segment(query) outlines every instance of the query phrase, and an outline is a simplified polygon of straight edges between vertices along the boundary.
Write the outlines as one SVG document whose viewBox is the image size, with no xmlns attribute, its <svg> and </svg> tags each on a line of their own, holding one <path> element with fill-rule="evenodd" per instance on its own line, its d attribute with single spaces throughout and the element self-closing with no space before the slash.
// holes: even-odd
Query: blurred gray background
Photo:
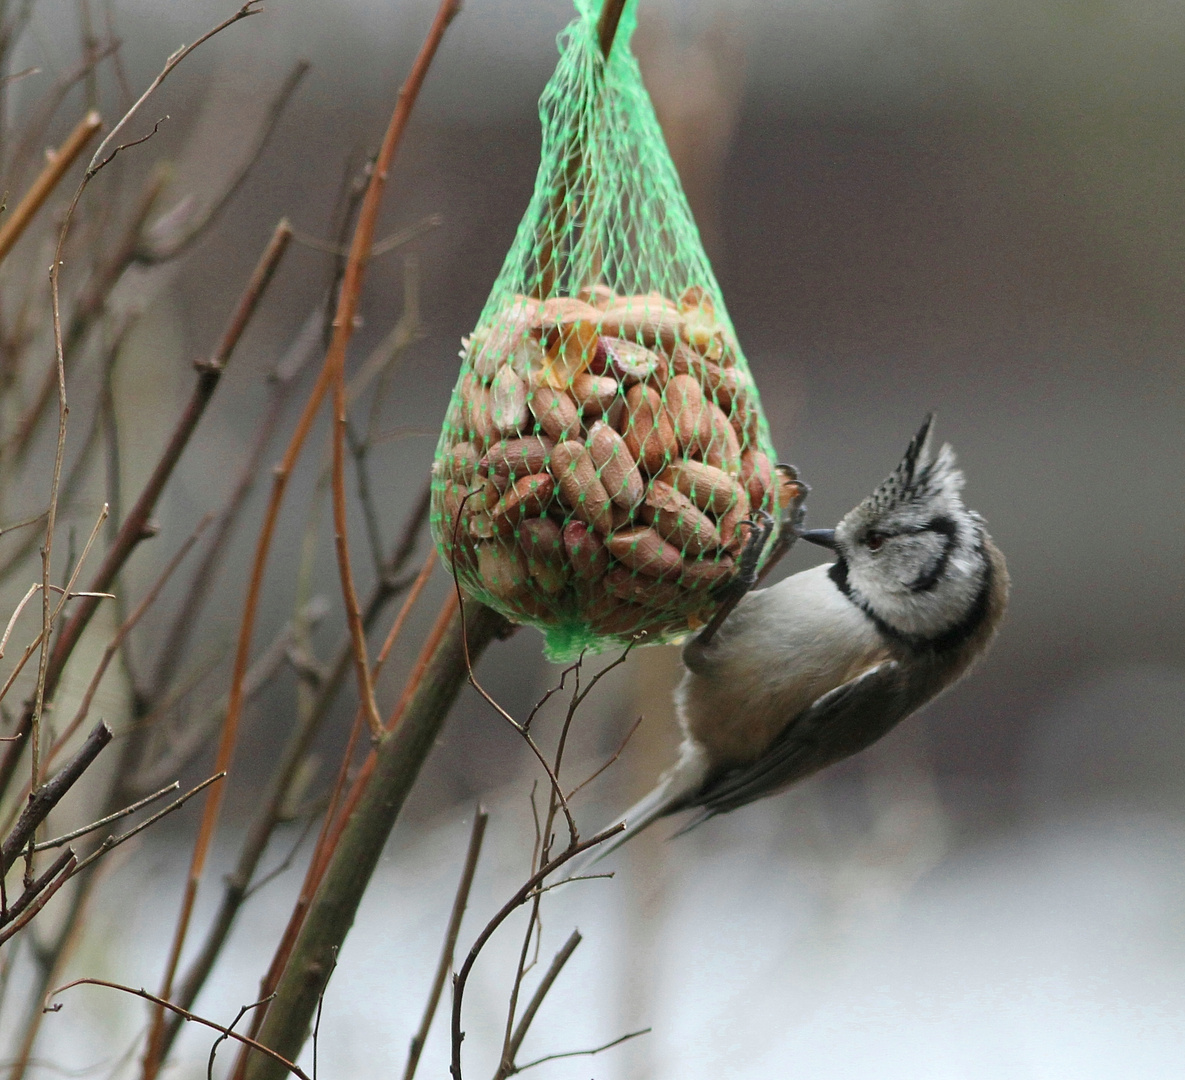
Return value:
<svg viewBox="0 0 1185 1080">
<path fill-rule="evenodd" d="M 652 1023 L 656 1034 L 596 1058 L 555 1065 L 554 1076 L 1178 1077 L 1185 1043 L 1185 723 L 1185 515 L 1179 480 L 1185 447 L 1182 347 L 1185 333 L 1185 7 L 1155 0 L 745 2 L 644 0 L 635 45 L 780 449 L 813 485 L 810 522 L 830 525 L 890 469 L 928 409 L 968 472 L 967 495 L 1007 554 L 1015 586 L 1010 615 L 993 653 L 974 676 L 867 754 L 789 795 L 618 861 L 617 882 L 557 896 L 548 929 L 560 942 L 575 918 L 591 940 L 547 1023 L 544 1054 Z M 298 56 L 314 64 L 249 183 L 151 311 L 137 363 L 166 415 L 189 384 L 184 362 L 208 349 L 277 218 L 286 214 L 302 232 L 324 238 L 346 167 L 371 153 L 433 8 L 420 2 L 278 0 L 178 70 L 155 105 L 172 116 L 155 141 L 158 157 L 210 130 L 203 154 L 233 153 L 234 138 Z M 444 42 L 394 169 L 380 234 L 441 214 L 442 223 L 414 243 L 426 333 L 399 369 L 374 461 L 390 536 L 427 469 L 457 369 L 456 347 L 477 316 L 533 186 L 538 146 L 537 98 L 555 62 L 554 38 L 572 14 L 565 0 L 469 0 Z M 509 857 L 527 861 L 529 764 L 519 742 L 473 694 L 464 695 L 427 769 L 327 999 L 323 1067 L 392 1069 L 418 1014 L 419 987 L 393 987 L 391 973 L 409 961 L 393 942 L 430 937 L 460 854 L 465 808 L 478 796 L 494 804 Z M 173 542 L 225 495 L 265 396 L 261 379 L 324 289 L 326 255 L 300 248 L 290 256 L 160 514 Z M 653 781 L 671 750 L 668 695 L 677 673 L 671 650 L 641 650 L 586 714 L 588 760 L 610 748 L 639 711 L 647 721 L 587 815 L 607 817 Z M 122 0 L 114 6 L 134 87 L 229 6 Z M 533 630 L 491 648 L 480 668 L 489 690 L 519 716 L 552 680 Z M 263 641 L 290 612 L 298 544 L 316 468 L 297 476 L 270 577 Z M 398 252 L 371 267 L 354 356 L 361 358 L 400 314 L 406 265 Z M 282 685 L 254 711 L 230 806 L 243 807 L 293 693 Z M 76 47 L 65 6 L 46 10 L 27 63 L 66 67 Z M 225 1013 L 246 999 L 271 946 L 263 941 L 202 1002 Z M 215 642 L 237 626 L 243 581 L 228 580 L 202 631 Z M 155 872 L 172 911 L 177 854 L 161 849 Z M 439 576 L 408 637 L 418 642 L 448 584 Z M 331 544 L 321 545 L 319 588 L 335 598 Z M 157 979 L 152 949 L 141 942 L 143 971 L 125 979 Z M 411 652 L 379 692 L 393 702 Z M 490 870 L 488 904 L 510 883 Z M 242 566 L 255 528 L 247 526 L 234 556 Z M 491 1010 L 502 986 L 491 960 Z M 818 559 L 796 550 L 790 572 Z M 340 745 L 348 708 L 324 752 Z"/>
</svg>

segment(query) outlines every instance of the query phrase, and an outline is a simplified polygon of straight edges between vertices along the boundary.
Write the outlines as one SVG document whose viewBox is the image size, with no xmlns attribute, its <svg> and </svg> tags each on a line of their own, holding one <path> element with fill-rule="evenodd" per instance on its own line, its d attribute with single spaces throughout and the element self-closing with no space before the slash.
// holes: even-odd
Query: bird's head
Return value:
<svg viewBox="0 0 1185 1080">
<path fill-rule="evenodd" d="M 836 584 L 890 630 L 917 642 L 935 640 L 964 619 L 979 595 L 985 571 L 983 519 L 963 505 L 961 494 L 965 480 L 948 443 L 932 455 L 929 438 L 933 421 L 931 413 L 911 441 L 899 465 L 871 494 L 845 516 L 834 530 L 805 530 L 800 537 L 833 549 L 839 557 L 831 572 Z"/>
</svg>

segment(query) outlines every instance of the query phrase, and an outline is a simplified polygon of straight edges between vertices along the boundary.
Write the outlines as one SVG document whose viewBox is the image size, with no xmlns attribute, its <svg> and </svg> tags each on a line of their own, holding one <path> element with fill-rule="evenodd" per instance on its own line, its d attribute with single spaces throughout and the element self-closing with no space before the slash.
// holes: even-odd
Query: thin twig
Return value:
<svg viewBox="0 0 1185 1080">
<path fill-rule="evenodd" d="M 8 640 L 17 620 L 30 600 L 42 587 L 41 582 L 34 582 L 13 611 L 3 635 L 0 639 L 0 659 L 4 656 Z"/>
<path fill-rule="evenodd" d="M 179 235 L 163 237 L 149 235 L 136 250 L 136 261 L 149 266 L 173 260 L 200 238 L 218 218 L 245 182 L 270 141 L 291 98 L 311 66 L 309 61 L 302 59 L 296 61 L 268 106 L 263 122 L 259 125 L 254 141 L 244 155 L 242 164 L 198 218 L 189 222 Z"/>
<path fill-rule="evenodd" d="M 79 122 L 58 150 L 51 153 L 42 171 L 20 202 L 7 215 L 0 230 L 0 263 L 7 256 L 34 216 L 102 125 L 102 120 L 98 112 L 92 110 Z"/>
<path fill-rule="evenodd" d="M 521 1070 L 514 1064 L 521 1045 L 543 1001 L 568 960 L 582 940 L 579 930 L 575 929 L 553 959 L 524 1011 L 511 1040 L 509 1050 L 510 1069 L 505 1073 L 498 1071 L 499 1080 Z"/>
<path fill-rule="evenodd" d="M 22 897 L 29 896 L 31 901 L 21 917 L 8 925 L 0 934 L 0 945 L 8 940 L 30 923 L 69 878 L 75 867 L 75 855 L 68 848 L 42 877 L 28 887 Z"/>
<path fill-rule="evenodd" d="M 572 798 L 581 790 L 595 780 L 612 765 L 616 762 L 642 723 L 643 718 L 640 714 L 622 740 L 613 754 L 588 777 L 568 793 L 568 799 Z"/>
<path fill-rule="evenodd" d="M 403 1080 L 413 1080 L 448 974 L 451 969 L 457 940 L 477 865 L 489 814 L 479 806 L 476 810 L 465 861 L 452 908 L 436 973 L 419 1027 L 411 1042 Z"/>
<path fill-rule="evenodd" d="M 532 899 L 537 889 L 549 876 L 576 856 L 601 844 L 624 829 L 626 823 L 620 822 L 586 840 L 573 842 L 562 852 L 546 863 L 528 879 L 491 919 L 479 934 L 453 982 L 452 1033 L 452 1060 L 450 1072 L 454 1080 L 462 1080 L 461 1065 L 461 1045 L 464 1038 L 461 1022 L 464 992 L 471 971 L 485 945 L 506 919 L 523 904 Z"/>
<path fill-rule="evenodd" d="M 56 838 L 35 844 L 34 851 L 38 852 L 61 846 L 124 817 L 133 814 L 170 793 L 179 789 L 180 781 L 174 781 L 169 785 L 122 809 Z"/>
<path fill-rule="evenodd" d="M 97 600 L 111 597 L 109 593 L 88 590 L 74 593 L 73 588 L 108 512 L 106 504 L 104 504 L 81 557 L 76 564 L 64 590 L 50 584 L 48 592 L 62 592 L 62 599 L 50 616 L 50 626 L 54 624 L 66 601 L 75 596 Z M 27 647 L 0 690 L 0 701 L 6 696 L 28 660 L 44 639 L 43 629 Z M 22 731 L 18 730 L 16 738 L 21 741 L 29 731 L 27 727 Z M 0 791 L 5 786 L 10 773 L 6 771 L 4 784 L 0 784 Z M 22 721 L 27 722 L 30 716 L 27 709 Z M 43 589 L 42 583 L 38 583 L 36 588 Z M 6 757 L 5 768 L 10 765 Z M 19 746 L 17 752 L 19 757 Z"/>
<path fill-rule="evenodd" d="M 4 938 L 10 937 L 28 920 L 20 920 L 19 916 L 29 908 L 33 903 L 67 866 L 72 866 L 75 860 L 75 856 L 72 850 L 66 850 L 38 878 L 28 884 L 19 898 L 10 906 L 5 909 L 0 917 L 0 923 L 9 924 L 14 920 L 18 920 L 18 925 L 9 929 Z M 38 910 L 43 905 L 37 905 Z"/>
<path fill-rule="evenodd" d="M 111 729 L 101 721 L 92 731 L 78 751 L 59 772 L 34 792 L 13 829 L 0 846 L 0 876 L 7 874 L 21 850 L 30 840 L 38 826 L 112 739 Z"/>
<path fill-rule="evenodd" d="M 498 714 L 523 738 L 545 772 L 562 809 L 568 827 L 570 839 L 574 842 L 578 839 L 577 827 L 558 779 L 552 767 L 528 730 L 521 724 L 492 697 L 477 680 L 473 670 L 472 659 L 469 654 L 468 643 L 464 638 L 463 643 L 469 683 Z M 464 598 L 456 571 L 457 560 L 453 559 L 453 577 L 457 603 L 464 612 Z M 454 528 L 458 528 L 462 515 L 458 514 Z M 477 492 L 470 492 L 467 499 Z M 456 535 L 454 535 L 454 549 L 456 545 Z"/>
<path fill-rule="evenodd" d="M 372 260 L 401 247 L 443 224 L 444 215 L 437 213 L 429 215 L 420 221 L 374 243 L 371 253 Z M 347 258 L 350 249 L 339 244 L 321 240 L 314 236 L 294 228 L 294 242 L 315 251 Z"/>
<path fill-rule="evenodd" d="M 259 1051 L 280 1064 L 300 1080 L 312 1080 L 303 1070 L 274 1051 L 250 1038 L 179 1007 L 141 988 L 139 989 L 95 978 L 83 978 L 71 982 L 53 991 L 50 997 L 55 997 L 67 990 L 80 985 L 93 985 L 118 990 L 141 998 L 181 1016 L 185 1021 L 194 1022 L 220 1032 L 225 1036 Z"/>
<path fill-rule="evenodd" d="M 40 513 L 9 525 L 0 527 L 0 537 L 10 532 L 25 528 L 38 523 L 45 518 L 47 511 L 41 511 Z"/>
<path fill-rule="evenodd" d="M 265 998 L 248 1005 L 241 1006 L 235 1018 L 231 1023 L 227 1032 L 219 1036 L 211 1046 L 206 1070 L 207 1080 L 213 1080 L 213 1068 L 218 1047 L 229 1038 L 230 1034 L 241 1019 L 249 1012 L 266 1003 L 269 999 Z"/>
<path fill-rule="evenodd" d="M 200 783 L 156 813 L 125 833 L 107 838 L 98 848 L 77 865 L 73 873 L 77 874 L 101 857 L 166 816 L 181 808 L 189 799 L 211 785 L 225 777 L 226 773 L 217 773 Z"/>
<path fill-rule="evenodd" d="M 93 673 L 74 718 L 58 736 L 47 757 L 47 765 L 85 720 L 95 695 L 111 661 L 121 647 L 131 631 L 154 603 L 165 586 L 210 522 L 212 516 L 207 514 L 177 551 L 145 595 L 120 626 L 107 645 L 101 658 Z"/>
<path fill-rule="evenodd" d="M 89 162 L 85 179 L 89 180 L 111 160 L 115 153 L 107 154 L 108 149 L 121 131 L 136 114 L 140 108 L 175 68 L 189 55 L 209 39 L 240 20 L 260 12 L 259 0 L 249 0 L 237 12 L 208 31 L 191 44 L 180 48 L 168 57 L 163 68 L 136 102 L 130 107 L 102 141 Z"/>
<path fill-rule="evenodd" d="M 653 1029 L 649 1027 L 628 1033 L 600 1046 L 586 1050 L 562 1052 L 548 1055 L 534 1060 L 516 1068 L 515 1072 L 520 1073 L 528 1069 L 552 1060 L 581 1056 L 592 1056 L 639 1036 L 650 1033 Z"/>
</svg>

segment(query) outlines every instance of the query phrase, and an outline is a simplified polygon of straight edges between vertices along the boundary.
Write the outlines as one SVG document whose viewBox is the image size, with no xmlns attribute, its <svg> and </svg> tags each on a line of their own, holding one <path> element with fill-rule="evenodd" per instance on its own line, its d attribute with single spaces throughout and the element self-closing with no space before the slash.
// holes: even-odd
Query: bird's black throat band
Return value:
<svg viewBox="0 0 1185 1080">
<path fill-rule="evenodd" d="M 964 618 L 934 638 L 904 633 L 889 624 L 872 609 L 865 599 L 856 595 L 850 584 L 848 563 L 842 556 L 830 567 L 829 577 L 844 596 L 862 611 L 885 637 L 911 650 L 941 654 L 957 649 L 972 637 L 986 617 L 994 581 L 994 570 L 982 540 L 977 549 L 984 567 L 982 582 Z"/>
</svg>

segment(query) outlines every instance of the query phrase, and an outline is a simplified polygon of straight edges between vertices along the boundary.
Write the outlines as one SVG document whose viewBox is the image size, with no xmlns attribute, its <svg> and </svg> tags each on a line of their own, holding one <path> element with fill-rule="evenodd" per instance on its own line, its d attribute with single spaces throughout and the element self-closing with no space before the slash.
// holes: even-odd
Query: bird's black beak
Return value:
<svg viewBox="0 0 1185 1080">
<path fill-rule="evenodd" d="M 806 530 L 798 530 L 796 535 L 801 539 L 832 550 L 836 550 L 835 529 L 808 529 Z"/>
</svg>

